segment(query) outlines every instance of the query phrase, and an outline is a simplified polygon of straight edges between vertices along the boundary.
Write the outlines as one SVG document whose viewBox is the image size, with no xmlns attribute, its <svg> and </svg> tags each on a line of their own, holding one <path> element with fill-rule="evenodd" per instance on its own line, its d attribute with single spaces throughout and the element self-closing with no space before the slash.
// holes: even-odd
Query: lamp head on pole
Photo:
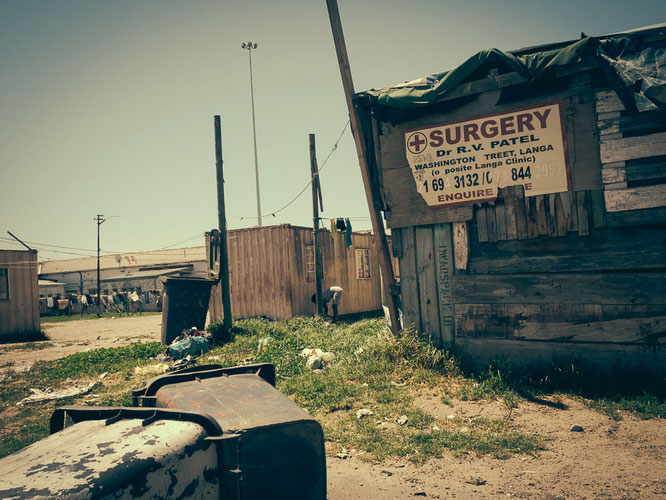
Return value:
<svg viewBox="0 0 666 500">
<path fill-rule="evenodd" d="M 249 49 L 247 50 L 255 49 L 258 47 L 258 43 L 248 42 L 246 43 L 242 43 L 241 47 L 244 49 Z"/>
</svg>

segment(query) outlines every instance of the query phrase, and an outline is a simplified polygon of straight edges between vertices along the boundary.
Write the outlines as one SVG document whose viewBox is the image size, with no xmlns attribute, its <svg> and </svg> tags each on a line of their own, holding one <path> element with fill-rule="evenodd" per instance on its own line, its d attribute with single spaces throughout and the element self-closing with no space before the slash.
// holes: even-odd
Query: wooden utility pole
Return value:
<svg viewBox="0 0 666 500">
<path fill-rule="evenodd" d="M 336 0 L 326 0 L 342 81 L 349 113 L 351 126 L 355 142 L 374 234 L 380 260 L 380 269 L 382 274 L 384 286 L 388 288 L 389 301 L 388 306 L 392 332 L 396 335 L 400 330 L 398 315 L 398 294 L 388 244 L 381 214 L 375 199 L 372 187 L 372 181 L 367 161 L 367 146 L 359 113 L 352 100 L 355 93 L 339 12 Z"/>
<path fill-rule="evenodd" d="M 218 223 L 220 234 L 220 283 L 222 296 L 223 310 L 223 326 L 228 332 L 232 326 L 232 316 L 230 298 L 227 235 L 227 230 L 225 206 L 222 151 L 220 115 L 214 115 L 215 141 L 216 163 L 217 186 L 218 206 Z"/>
<path fill-rule="evenodd" d="M 322 288 L 323 270 L 321 254 L 321 245 L 319 233 L 319 207 L 323 210 L 323 206 L 318 173 L 318 169 L 316 157 L 315 134 L 309 134 L 309 139 L 312 187 L 313 217 L 314 249 L 315 283 L 316 283 L 316 306 L 318 315 L 322 315 L 323 311 L 322 300 Z"/>
<path fill-rule="evenodd" d="M 18 242 L 25 247 L 30 251 L 33 251 L 33 249 L 9 231 L 7 231 L 8 234 Z"/>
</svg>

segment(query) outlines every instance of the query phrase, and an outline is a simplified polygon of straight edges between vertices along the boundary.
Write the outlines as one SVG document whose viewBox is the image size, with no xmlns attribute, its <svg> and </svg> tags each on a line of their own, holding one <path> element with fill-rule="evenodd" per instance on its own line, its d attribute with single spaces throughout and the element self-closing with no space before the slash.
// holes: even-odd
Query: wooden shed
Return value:
<svg viewBox="0 0 666 500">
<path fill-rule="evenodd" d="M 273 319 L 288 319 L 294 316 L 314 314 L 315 310 L 311 297 L 315 290 L 313 232 L 311 228 L 292 226 L 288 224 L 232 230 L 228 230 L 229 275 L 232 314 L 234 318 L 264 316 Z M 338 233 L 334 239 L 329 230 L 320 230 L 324 273 L 323 287 L 341 286 L 344 291 L 339 309 L 340 315 L 381 310 L 382 306 L 379 268 L 373 234 L 358 232 L 352 233 L 352 248 L 347 248 L 344 233 Z M 213 288 L 209 309 L 211 321 L 222 319 L 223 313 L 220 286 Z M 208 250 L 209 234 L 206 234 L 206 246 Z"/>
<path fill-rule="evenodd" d="M 507 53 L 494 49 L 484 50 L 453 70 L 392 87 L 359 93 L 355 96 L 369 144 L 374 187 L 380 195 L 388 227 L 393 231 L 393 254 L 400 259 L 403 322 L 431 335 L 443 344 L 453 344 L 472 361 L 485 364 L 501 358 L 516 366 L 575 361 L 608 371 L 617 368 L 665 373 L 666 301 L 666 24 L 629 32 L 533 47 Z"/>
<path fill-rule="evenodd" d="M 40 333 L 38 274 L 37 252 L 33 250 L 22 251 L 18 250 L 0 250 L 0 342 L 4 337 L 13 339 L 25 335 Z"/>
</svg>

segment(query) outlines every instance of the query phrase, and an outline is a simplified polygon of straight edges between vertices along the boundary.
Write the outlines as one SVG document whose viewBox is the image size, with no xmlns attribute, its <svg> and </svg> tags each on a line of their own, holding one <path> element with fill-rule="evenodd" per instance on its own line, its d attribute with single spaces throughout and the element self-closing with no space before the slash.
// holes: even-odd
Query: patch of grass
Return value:
<svg viewBox="0 0 666 500">
<path fill-rule="evenodd" d="M 199 359 L 199 364 L 217 363 L 223 366 L 267 362 L 276 366 L 278 389 L 303 407 L 322 424 L 326 438 L 333 446 L 360 449 L 370 458 L 404 457 L 417 464 L 444 453 L 486 455 L 502 459 L 515 454 L 537 454 L 546 441 L 539 436 L 521 433 L 510 420 L 494 420 L 482 418 L 456 418 L 440 420 L 417 405 L 418 396 L 438 397 L 448 405 L 457 399 L 484 401 L 500 400 L 510 409 L 539 395 L 569 394 L 582 397 L 591 393 L 584 391 L 585 376 L 572 366 L 531 375 L 514 375 L 504 366 L 496 366 L 480 373 L 464 372 L 455 356 L 434 346 L 427 338 L 408 330 L 396 338 L 388 331 L 382 318 L 371 317 L 331 324 L 321 318 L 299 317 L 286 321 L 275 321 L 259 318 L 237 321 L 231 331 L 226 332 L 219 323 L 209 326 L 216 342 L 210 352 Z M 121 406 L 130 404 L 131 390 L 141 386 L 150 375 L 137 375 L 133 368 L 147 363 L 164 349 L 159 343 L 137 343 L 130 346 L 79 353 L 60 360 L 36 363 L 28 373 L 11 375 L 0 386 L 0 402 L 4 410 L 0 417 L 0 457 L 45 435 L 48 417 L 54 408 L 67 403 Z M 610 415 L 628 411 L 645 418 L 666 416 L 663 393 L 653 391 L 636 394 L 616 388 L 615 392 L 597 392 L 588 404 Z M 103 371 L 109 374 L 90 394 L 18 409 L 12 405 L 29 394 L 29 388 L 60 388 L 73 382 L 97 380 Z M 305 349 L 317 348 L 334 353 L 335 359 L 321 371 L 308 370 L 300 352 Z M 370 409 L 374 414 L 357 419 L 358 409 Z M 258 349 L 259 341 L 271 338 L 262 349 Z"/>
<path fill-rule="evenodd" d="M 275 322 L 262 319 L 250 319 L 237 322 L 228 342 L 213 349 L 207 356 L 225 365 L 234 365 L 241 361 L 270 362 L 276 366 L 278 389 L 302 406 L 322 423 L 327 440 L 343 447 L 359 449 L 378 459 L 390 456 L 407 458 L 418 463 L 447 449 L 459 453 L 471 452 L 504 457 L 516 453 L 536 453 L 542 443 L 537 436 L 525 436 L 505 427 L 479 420 L 472 424 L 465 422 L 447 424 L 451 429 L 432 431 L 436 418 L 414 405 L 414 399 L 421 389 L 445 386 L 451 378 L 458 379 L 463 377 L 458 362 L 450 353 L 437 348 L 426 338 L 408 330 L 396 339 L 387 330 L 382 319 L 368 318 L 352 323 L 328 324 L 320 318 L 299 317 L 285 322 Z M 335 353 L 335 360 L 320 373 L 308 370 L 300 353 L 305 348 L 317 348 Z M 487 390 L 478 393 L 477 397 L 490 396 L 490 388 L 494 387 L 493 397 L 509 391 L 487 382 Z M 358 420 L 356 411 L 363 408 L 373 410 L 373 415 Z M 257 348 L 259 340 L 270 336 L 272 340 L 259 354 Z M 399 426 L 398 418 L 405 416 L 407 422 Z M 467 434 L 456 429 L 466 427 L 470 430 Z M 212 324 L 211 331 L 218 331 L 218 326 Z"/>
<path fill-rule="evenodd" d="M 463 380 L 457 391 L 456 396 L 462 400 L 466 401 L 489 400 L 501 400 L 510 409 L 517 408 L 519 403 L 524 400 L 520 393 L 520 389 L 516 388 L 516 384 L 512 379 L 510 373 L 506 368 L 495 368 L 491 366 L 488 371 Z"/>
<path fill-rule="evenodd" d="M 95 404 L 115 406 L 127 406 L 131 404 L 131 389 L 138 387 L 148 376 L 138 377 L 133 374 L 133 367 L 145 364 L 156 355 L 163 351 L 163 347 L 158 343 L 137 344 L 109 349 L 100 349 L 71 355 L 58 360 L 35 363 L 29 372 L 20 374 L 9 372 L 8 377 L 0 385 L 0 458 L 48 435 L 48 424 L 50 416 L 54 409 L 69 404 L 83 404 L 88 401 Z M 89 382 L 105 372 L 111 373 L 90 394 L 39 403 L 34 403 L 20 407 L 14 406 L 22 399 L 30 395 L 30 388 L 45 390 L 49 388 L 57 390 L 68 386 L 77 381 Z"/>
<path fill-rule="evenodd" d="M 47 342 L 21 342 L 23 343 L 11 344 L 13 345 L 0 346 L 0 353 L 5 352 L 21 350 L 41 350 L 46 348 L 53 347 L 54 344 Z"/>
<path fill-rule="evenodd" d="M 666 399 L 648 391 L 644 391 L 638 394 L 607 396 L 594 399 L 584 399 L 585 403 L 591 408 L 596 410 L 606 415 L 610 418 L 617 421 L 622 420 L 622 412 L 627 412 L 632 414 L 643 420 L 655 418 L 666 418 Z"/>
</svg>

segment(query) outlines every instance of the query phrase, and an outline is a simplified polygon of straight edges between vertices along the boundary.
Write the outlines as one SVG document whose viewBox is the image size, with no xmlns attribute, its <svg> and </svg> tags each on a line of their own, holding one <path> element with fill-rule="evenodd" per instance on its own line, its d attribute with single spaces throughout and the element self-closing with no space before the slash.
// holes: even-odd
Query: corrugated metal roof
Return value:
<svg viewBox="0 0 666 500">
<path fill-rule="evenodd" d="M 117 281 L 131 279 L 156 278 L 157 277 L 177 274 L 184 271 L 191 271 L 191 267 L 176 267 L 178 268 L 173 268 L 157 270 L 137 271 L 130 271 L 121 273 L 101 279 L 102 282 Z"/>
<path fill-rule="evenodd" d="M 100 257 L 100 269 L 125 268 L 134 268 L 170 264 L 202 262 L 206 260 L 206 251 L 205 246 L 192 247 L 120 254 L 104 255 Z M 97 270 L 97 256 L 87 257 L 53 261 L 45 261 L 41 263 L 40 274 L 47 274 Z"/>
</svg>

